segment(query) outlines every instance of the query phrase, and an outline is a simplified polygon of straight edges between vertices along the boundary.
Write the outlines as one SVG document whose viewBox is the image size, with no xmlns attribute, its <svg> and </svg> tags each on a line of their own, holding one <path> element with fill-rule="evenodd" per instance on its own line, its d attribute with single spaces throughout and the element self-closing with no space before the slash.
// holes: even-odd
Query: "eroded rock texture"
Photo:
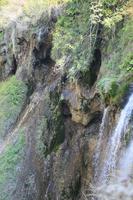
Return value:
<svg viewBox="0 0 133 200">
<path fill-rule="evenodd" d="M 93 53 L 93 58 L 89 70 L 89 76 L 85 77 L 79 75 L 75 82 L 68 80 L 67 71 L 63 72 L 59 70 L 56 61 L 51 58 L 51 53 L 53 38 L 53 31 L 56 21 L 56 13 L 53 9 L 51 16 L 47 16 L 43 17 L 33 25 L 29 22 L 15 23 L 11 23 L 3 32 L 3 38 L 0 44 L 0 81 L 5 80 L 9 77 L 15 75 L 18 80 L 23 82 L 27 86 L 28 90 L 25 96 L 26 99 L 19 113 L 19 117 L 11 125 L 7 134 L 2 139 L 0 150 L 0 155 L 4 152 L 7 144 L 11 143 L 15 146 L 20 130 L 22 131 L 25 139 L 25 144 L 21 147 L 23 154 L 17 162 L 15 160 L 15 184 L 9 183 L 10 176 L 6 177 L 8 184 L 4 186 L 6 193 L 6 200 L 84 200 L 84 194 L 89 193 L 89 187 L 94 175 L 94 170 L 93 161 L 99 129 L 101 122 L 103 113 L 104 105 L 96 86 L 96 82 L 100 75 L 102 61 L 102 47 L 97 47 Z M 115 106 L 111 106 L 109 110 L 110 114 L 107 120 L 105 143 L 116 120 L 119 112 Z M 99 43 L 101 46 L 101 32 L 97 34 L 100 39 Z M 85 78 L 87 78 L 87 84 L 83 83 Z M 103 156 L 104 154 L 104 143 L 103 145 Z M 69 64 L 69 56 L 68 58 L 67 65 Z"/>
<path fill-rule="evenodd" d="M 98 131 L 102 115 L 99 95 L 96 93 L 95 88 L 91 90 L 82 86 L 78 83 L 71 83 L 58 71 L 56 69 L 55 61 L 51 60 L 52 37 L 52 30 L 54 27 L 54 22 L 49 19 L 46 22 L 41 22 L 36 25 L 36 32 L 32 31 L 29 23 L 22 32 L 20 25 L 11 24 L 10 27 L 11 31 L 6 30 L 3 41 L 0 55 L 1 69 L 1 80 L 6 78 L 7 76 L 15 74 L 18 79 L 24 81 L 28 86 L 27 102 L 19 119 L 16 126 L 20 128 L 23 128 L 26 140 L 26 144 L 24 150 L 24 156 L 22 159 L 19 172 L 16 179 L 17 184 L 11 192 L 10 195 L 10 199 L 17 200 L 17 199 L 24 200 L 43 200 L 48 199 L 54 200 L 58 199 L 63 200 L 74 200 L 82 199 L 82 193 L 88 186 L 88 181 L 90 183 L 93 175 L 92 160 L 96 142 L 95 137 Z M 5 140 L 11 140 L 10 133 Z M 16 132 L 15 128 L 12 132 Z"/>
</svg>

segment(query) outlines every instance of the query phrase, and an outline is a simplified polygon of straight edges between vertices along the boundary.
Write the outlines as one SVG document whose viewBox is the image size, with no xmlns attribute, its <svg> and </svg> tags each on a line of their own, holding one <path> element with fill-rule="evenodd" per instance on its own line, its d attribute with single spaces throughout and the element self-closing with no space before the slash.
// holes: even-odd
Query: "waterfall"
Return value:
<svg viewBox="0 0 133 200">
<path fill-rule="evenodd" d="M 107 145 L 106 156 L 105 164 L 104 165 L 103 170 L 100 177 L 100 182 L 104 182 L 103 183 L 107 182 L 108 178 L 109 178 L 110 174 L 113 175 L 115 171 L 117 162 L 118 162 L 118 154 L 120 150 L 121 146 L 122 139 L 124 136 L 130 120 L 133 110 L 133 94 L 132 94 L 129 99 L 125 107 L 124 108 L 121 112 L 120 117 L 117 124 Z"/>
<path fill-rule="evenodd" d="M 100 159 L 101 153 L 101 149 L 103 141 L 103 139 L 105 135 L 104 136 L 105 130 L 104 132 L 105 128 L 105 125 L 106 127 L 108 113 L 109 107 L 108 107 L 104 109 L 104 111 L 101 124 L 99 132 L 98 140 L 95 153 L 94 158 L 94 164 L 95 168 L 94 181 L 96 182 L 98 178 L 99 172 Z"/>
<path fill-rule="evenodd" d="M 121 160 L 120 159 L 119 170 L 119 177 L 120 181 L 125 181 L 131 178 L 133 170 L 133 140 L 132 140 L 129 145 L 129 146 L 126 151 Z"/>
<path fill-rule="evenodd" d="M 13 27 L 11 36 L 12 48 L 13 54 L 16 55 L 16 24 L 17 23 L 13 22 Z"/>
</svg>

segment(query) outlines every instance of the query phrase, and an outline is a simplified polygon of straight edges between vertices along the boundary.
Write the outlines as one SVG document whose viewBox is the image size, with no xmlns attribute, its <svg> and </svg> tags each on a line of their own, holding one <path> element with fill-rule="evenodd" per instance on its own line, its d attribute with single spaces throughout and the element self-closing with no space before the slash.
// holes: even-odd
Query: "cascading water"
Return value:
<svg viewBox="0 0 133 200">
<path fill-rule="evenodd" d="M 94 181 L 96 182 L 98 178 L 99 172 L 99 166 L 100 162 L 101 150 L 103 140 L 105 131 L 104 132 L 105 128 L 105 125 L 108 114 L 109 107 L 105 108 L 104 111 L 102 121 L 100 128 L 98 142 L 97 144 L 95 153 L 94 158 L 94 162 L 95 170 Z"/>
<path fill-rule="evenodd" d="M 94 178 L 93 182 L 94 186 L 92 184 L 92 200 L 109 200 L 107 199 L 114 200 L 132 200 L 133 198 L 133 141 L 133 94 L 131 94 L 127 103 L 123 110 L 121 111 L 119 119 L 117 124 L 112 133 L 109 139 L 107 139 L 109 134 L 105 134 L 109 131 L 109 123 L 108 118 L 109 114 L 108 109 L 109 108 L 105 109 L 100 129 L 98 142 L 94 158 L 95 170 Z M 108 128 L 106 129 L 106 124 Z"/>
<path fill-rule="evenodd" d="M 110 139 L 109 140 L 107 147 L 106 159 L 105 164 L 103 168 L 103 170 L 100 177 L 100 182 L 104 183 L 107 182 L 109 176 L 114 174 L 118 160 L 118 154 L 120 150 L 122 143 L 122 139 L 125 135 L 127 128 L 133 112 L 133 94 L 132 94 L 129 99 L 125 107 L 124 108 L 121 112 L 119 120 L 115 129 Z M 133 151 L 132 148 L 131 150 Z M 130 160 L 130 157 L 129 158 Z"/>
<path fill-rule="evenodd" d="M 119 177 L 120 181 L 125 181 L 131 178 L 132 178 L 133 166 L 133 140 L 132 140 L 129 145 L 129 146 L 126 151 L 121 160 L 120 159 L 119 172 Z"/>
</svg>

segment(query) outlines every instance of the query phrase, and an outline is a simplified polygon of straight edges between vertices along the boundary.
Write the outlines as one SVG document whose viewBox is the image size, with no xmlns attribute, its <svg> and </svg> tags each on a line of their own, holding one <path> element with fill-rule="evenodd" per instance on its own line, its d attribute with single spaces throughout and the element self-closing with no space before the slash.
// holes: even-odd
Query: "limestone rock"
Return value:
<svg viewBox="0 0 133 200">
<path fill-rule="evenodd" d="M 78 84 L 70 84 L 63 90 L 61 95 L 63 100 L 67 102 L 69 108 L 72 116 L 72 120 L 77 123 L 80 123 L 86 126 L 94 117 L 96 113 L 101 111 L 100 104 L 101 106 L 100 97 L 96 94 L 91 94 L 91 92 L 87 92 L 89 93 L 85 96 L 83 92 L 84 91 L 82 87 Z"/>
</svg>

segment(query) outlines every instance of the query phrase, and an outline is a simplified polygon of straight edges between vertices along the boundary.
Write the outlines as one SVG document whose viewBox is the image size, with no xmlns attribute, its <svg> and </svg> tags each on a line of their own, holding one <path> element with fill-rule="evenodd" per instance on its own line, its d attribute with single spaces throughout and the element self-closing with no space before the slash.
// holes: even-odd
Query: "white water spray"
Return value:
<svg viewBox="0 0 133 200">
<path fill-rule="evenodd" d="M 104 138 L 104 133 L 105 133 L 104 129 L 105 131 L 105 126 L 108 114 L 109 107 L 105 108 L 104 111 L 103 116 L 99 132 L 98 142 L 97 144 L 95 153 L 94 158 L 95 173 L 94 178 L 96 182 L 98 177 L 99 171 L 99 167 L 101 152 L 102 143 Z"/>
<path fill-rule="evenodd" d="M 128 102 L 124 108 L 121 112 L 119 120 L 115 129 L 111 137 L 107 146 L 107 152 L 105 164 L 103 168 L 103 170 L 100 179 L 103 183 L 107 181 L 108 177 L 110 174 L 114 173 L 118 159 L 117 159 L 119 151 L 121 147 L 122 138 L 124 137 L 133 111 L 133 94 L 132 94 L 129 99 Z"/>
<path fill-rule="evenodd" d="M 124 155 L 120 161 L 119 173 L 119 177 L 120 181 L 126 181 L 131 178 L 133 178 L 132 176 L 133 168 L 133 140 L 132 140 L 129 145 L 129 146 L 126 151 Z"/>
</svg>

